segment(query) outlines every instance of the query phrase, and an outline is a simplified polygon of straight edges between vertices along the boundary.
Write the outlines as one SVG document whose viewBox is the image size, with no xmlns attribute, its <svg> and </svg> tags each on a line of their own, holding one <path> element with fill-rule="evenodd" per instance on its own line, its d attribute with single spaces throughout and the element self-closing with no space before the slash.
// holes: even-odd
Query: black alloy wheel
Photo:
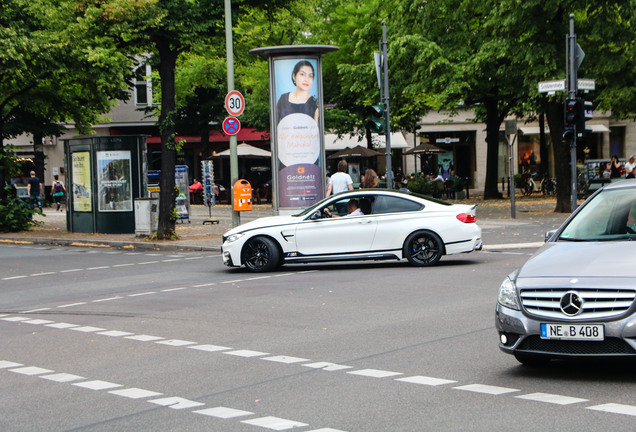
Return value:
<svg viewBox="0 0 636 432">
<path fill-rule="evenodd" d="M 242 252 L 242 261 L 248 270 L 254 272 L 264 272 L 273 270 L 280 264 L 280 255 L 278 247 L 271 239 L 264 237 L 256 237 L 249 240 L 244 246 Z"/>
<path fill-rule="evenodd" d="M 410 234 L 406 241 L 403 250 L 403 254 L 412 265 L 417 266 L 430 266 L 436 264 L 444 253 L 443 244 L 438 235 L 428 231 L 421 231 Z"/>
</svg>

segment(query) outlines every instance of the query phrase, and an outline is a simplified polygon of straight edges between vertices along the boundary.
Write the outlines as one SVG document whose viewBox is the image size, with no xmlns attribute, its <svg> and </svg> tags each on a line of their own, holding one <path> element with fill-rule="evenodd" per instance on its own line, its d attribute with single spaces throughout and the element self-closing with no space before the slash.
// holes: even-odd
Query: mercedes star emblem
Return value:
<svg viewBox="0 0 636 432">
<path fill-rule="evenodd" d="M 578 293 L 574 291 L 569 291 L 561 297 L 560 304 L 561 311 L 568 316 L 574 316 L 578 314 L 582 311 L 584 301 Z"/>
</svg>

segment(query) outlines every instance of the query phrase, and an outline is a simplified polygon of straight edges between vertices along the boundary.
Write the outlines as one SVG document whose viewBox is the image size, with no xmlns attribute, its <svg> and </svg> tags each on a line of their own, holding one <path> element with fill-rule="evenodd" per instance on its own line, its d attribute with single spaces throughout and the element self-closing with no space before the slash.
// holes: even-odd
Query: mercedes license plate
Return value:
<svg viewBox="0 0 636 432">
<path fill-rule="evenodd" d="M 600 341 L 604 340 L 604 324 L 565 324 L 543 323 L 540 325 L 541 331 L 541 338 L 544 339 L 571 340 L 595 340 Z"/>
</svg>

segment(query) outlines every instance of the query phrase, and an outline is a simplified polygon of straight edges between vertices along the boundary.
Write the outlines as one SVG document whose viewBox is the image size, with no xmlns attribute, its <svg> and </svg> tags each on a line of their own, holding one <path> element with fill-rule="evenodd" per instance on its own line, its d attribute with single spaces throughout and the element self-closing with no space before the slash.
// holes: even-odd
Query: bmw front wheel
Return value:
<svg viewBox="0 0 636 432">
<path fill-rule="evenodd" d="M 413 266 L 428 266 L 436 264 L 440 259 L 444 252 L 443 248 L 443 244 L 438 235 L 428 231 L 414 232 L 407 238 L 403 248 L 403 254 Z"/>
<path fill-rule="evenodd" d="M 242 261 L 248 270 L 254 272 L 266 272 L 275 269 L 280 264 L 280 253 L 278 248 L 274 241 L 266 237 L 257 237 L 249 240 L 244 246 L 242 252 Z"/>
</svg>

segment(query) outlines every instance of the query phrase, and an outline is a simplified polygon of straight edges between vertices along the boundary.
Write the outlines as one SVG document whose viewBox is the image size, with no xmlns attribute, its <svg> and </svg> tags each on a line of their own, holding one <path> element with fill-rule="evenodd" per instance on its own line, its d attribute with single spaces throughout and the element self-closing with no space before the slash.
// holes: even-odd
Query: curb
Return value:
<svg viewBox="0 0 636 432">
<path fill-rule="evenodd" d="M 159 250 L 172 251 L 205 251 L 220 252 L 222 248 L 218 247 L 203 246 L 171 243 L 171 244 L 143 242 L 111 241 L 95 240 L 64 239 L 54 238 L 32 238 L 26 239 L 0 238 L 0 243 L 19 244 L 34 244 L 59 246 L 102 247 L 109 247 L 121 249 Z"/>
</svg>

